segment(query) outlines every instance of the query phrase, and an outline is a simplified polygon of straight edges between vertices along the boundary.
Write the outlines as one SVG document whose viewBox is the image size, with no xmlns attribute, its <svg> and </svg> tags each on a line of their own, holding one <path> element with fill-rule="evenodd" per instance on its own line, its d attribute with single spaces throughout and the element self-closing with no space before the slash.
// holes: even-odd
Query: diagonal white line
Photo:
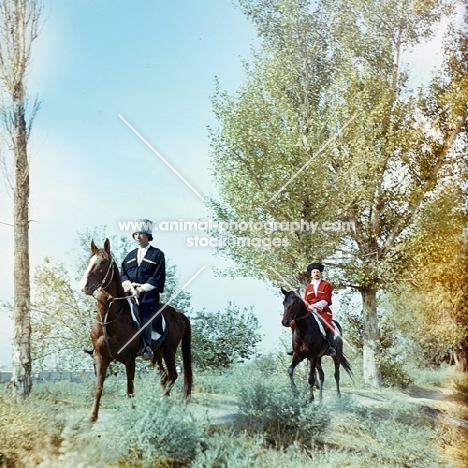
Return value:
<svg viewBox="0 0 468 468">
<path fill-rule="evenodd" d="M 117 115 L 138 137 L 158 156 L 177 176 L 197 195 L 202 201 L 206 201 L 203 197 L 174 167 L 154 148 L 135 128 L 120 114 Z"/>
<path fill-rule="evenodd" d="M 288 281 L 284 278 L 273 268 L 269 266 L 267 267 L 272 271 L 296 294 L 296 296 L 300 298 L 308 308 L 309 305 L 305 300 Z M 337 330 L 340 337 L 346 345 L 347 344 L 354 352 L 358 351 L 343 337 L 343 335 L 339 333 L 339 330 Z M 313 310 L 312 311 L 326 326 L 326 323 L 324 319 L 317 313 Z"/>
<path fill-rule="evenodd" d="M 270 202 L 276 198 L 295 178 L 313 161 L 316 157 L 320 155 L 327 146 L 338 137 L 339 134 L 343 132 L 344 129 L 356 118 L 357 114 L 355 114 L 351 119 L 334 134 L 327 142 L 322 145 L 319 149 L 300 169 L 267 201 Z"/>
<path fill-rule="evenodd" d="M 134 338 L 141 334 L 141 333 L 168 305 L 170 305 L 173 300 L 178 297 L 179 294 L 199 275 L 207 266 L 203 266 L 175 293 L 171 297 L 165 305 L 159 309 L 157 313 L 152 316 L 149 321 L 134 334 L 117 352 L 119 355 L 128 345 L 128 344 L 132 342 Z"/>
</svg>

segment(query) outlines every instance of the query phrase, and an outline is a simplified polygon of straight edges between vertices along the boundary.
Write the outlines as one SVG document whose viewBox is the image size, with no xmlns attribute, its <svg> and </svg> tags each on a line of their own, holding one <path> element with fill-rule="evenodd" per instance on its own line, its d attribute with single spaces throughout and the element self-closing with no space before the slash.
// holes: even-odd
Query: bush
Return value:
<svg viewBox="0 0 468 468">
<path fill-rule="evenodd" d="M 5 467 L 14 466 L 21 466 L 27 462 L 31 467 L 43 462 L 47 463 L 50 458 L 57 455 L 62 441 L 62 433 L 65 423 L 64 419 L 58 415 L 57 411 L 31 397 L 24 400 L 18 400 L 4 387 L 0 385 L 0 464 Z"/>
<path fill-rule="evenodd" d="M 259 466 L 263 450 L 263 440 L 261 436 L 249 437 L 244 434 L 236 434 L 232 432 L 215 434 L 207 440 L 205 447 L 199 449 L 196 457 L 189 467 L 194 468 L 243 468 L 253 466 Z"/>
<path fill-rule="evenodd" d="M 329 424 L 330 416 L 325 408 L 317 404 L 309 403 L 309 395 L 307 391 L 293 393 L 290 386 L 266 381 L 257 380 L 246 384 L 241 390 L 239 408 L 245 419 L 246 429 L 255 433 L 264 433 L 266 441 L 275 446 L 287 445 L 297 440 L 307 444 L 322 434 Z"/>
<path fill-rule="evenodd" d="M 405 368 L 405 364 L 394 355 L 387 351 L 386 353 L 382 354 L 379 360 L 379 364 L 381 372 L 383 385 L 389 387 L 395 387 L 404 390 L 410 385 L 414 383 L 414 381 L 406 370 Z"/>
<path fill-rule="evenodd" d="M 125 401 L 118 410 L 117 422 L 121 429 L 120 443 L 124 447 L 128 447 L 128 451 L 124 458 L 126 463 L 136 463 L 140 466 L 186 466 L 195 455 L 204 435 L 205 425 L 194 418 L 187 408 L 186 404 L 171 398 L 162 396 L 162 393 L 155 390 L 153 385 L 145 387 L 141 381 L 139 394 L 130 400 L 132 405 Z"/>
</svg>

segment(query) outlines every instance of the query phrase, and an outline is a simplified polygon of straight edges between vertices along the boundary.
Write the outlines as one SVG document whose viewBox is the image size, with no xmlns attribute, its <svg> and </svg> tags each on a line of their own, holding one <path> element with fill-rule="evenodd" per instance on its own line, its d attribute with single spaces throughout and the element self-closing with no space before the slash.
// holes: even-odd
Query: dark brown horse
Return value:
<svg viewBox="0 0 468 468">
<path fill-rule="evenodd" d="M 307 309 L 307 305 L 296 291 L 287 291 L 281 289 L 285 297 L 283 302 L 284 308 L 284 313 L 282 323 L 283 326 L 292 328 L 292 345 L 293 349 L 292 364 L 288 369 L 288 373 L 291 379 L 291 385 L 295 388 L 293 373 L 296 366 L 305 359 L 309 359 L 310 367 L 308 382 L 310 386 L 310 399 L 314 400 L 313 388 L 315 381 L 315 370 L 317 370 L 319 375 L 319 398 L 322 399 L 322 391 L 324 379 L 324 374 L 321 362 L 322 357 L 327 355 L 328 348 L 329 348 L 327 340 L 322 336 L 319 325 L 311 312 Z M 343 343 L 340 325 L 335 320 L 339 333 L 335 342 L 336 356 L 332 356 L 335 368 L 335 376 L 337 395 L 341 396 L 339 387 L 340 371 L 340 363 L 352 378 L 351 367 L 343 353 Z"/>
<path fill-rule="evenodd" d="M 125 364 L 127 379 L 127 395 L 132 395 L 134 390 L 135 360 L 141 351 L 141 338 L 134 326 L 127 297 L 122 287 L 120 274 L 116 263 L 111 256 L 109 239 L 106 239 L 103 249 L 98 249 L 92 240 L 91 247 L 92 254 L 86 271 L 80 284 L 83 292 L 92 296 L 97 290 L 97 316 L 91 331 L 91 336 L 94 349 L 94 357 L 97 380 L 91 417 L 92 422 L 97 420 L 100 401 L 107 369 L 110 363 L 114 360 Z M 191 332 L 190 321 L 183 313 L 176 311 L 173 307 L 161 305 L 163 315 L 166 321 L 167 333 L 161 342 L 153 347 L 154 356 L 152 360 L 152 366 L 157 365 L 161 376 L 161 383 L 167 396 L 177 377 L 175 362 L 175 356 L 178 345 L 182 341 L 182 358 L 184 377 L 184 397 L 190 397 L 193 383 L 191 361 Z M 167 368 L 162 363 L 163 358 Z"/>
</svg>

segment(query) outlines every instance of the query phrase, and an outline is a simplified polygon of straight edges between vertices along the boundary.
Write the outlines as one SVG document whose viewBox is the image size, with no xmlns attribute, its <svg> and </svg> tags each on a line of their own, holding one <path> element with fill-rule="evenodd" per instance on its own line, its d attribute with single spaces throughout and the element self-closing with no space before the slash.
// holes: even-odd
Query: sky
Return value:
<svg viewBox="0 0 468 468">
<path fill-rule="evenodd" d="M 223 89 L 233 94 L 245 80 L 242 61 L 250 58 L 252 45 L 258 44 L 254 28 L 230 0 L 136 0 L 45 0 L 42 29 L 35 43 L 28 81 L 30 95 L 39 97 L 42 104 L 34 122 L 29 146 L 31 195 L 30 204 L 30 241 L 31 271 L 48 256 L 56 261 L 71 262 L 70 251 L 78 248 L 78 233 L 106 224 L 109 234 L 121 234 L 118 223 L 145 217 L 153 222 L 207 219 L 209 215 L 200 196 L 217 196 L 217 189 L 211 177 L 208 126 L 217 127 L 210 98 L 214 94 L 216 77 Z M 283 349 L 279 338 L 287 334 L 281 325 L 282 301 L 280 292 L 253 278 L 223 278 L 215 275 L 213 268 L 224 268 L 229 262 L 213 255 L 213 249 L 187 246 L 187 232 L 157 232 L 153 242 L 177 268 L 181 284 L 187 283 L 202 266 L 207 267 L 187 286 L 193 310 L 223 311 L 230 300 L 241 308 L 253 306 L 265 338 L 259 350 L 271 351 Z M 0 246 L 0 301 L 11 301 L 13 296 L 13 229 L 6 224 L 12 224 L 12 195 L 3 179 L 0 183 L 0 224 Z M 0 366 L 11 363 L 12 322 L 5 312 L 0 312 Z M 434 57 L 434 48 L 415 56 L 414 74 L 417 80 Z M 177 171 L 179 176 L 163 162 L 160 155 Z M 100 246 L 105 239 L 94 239 Z"/>
</svg>

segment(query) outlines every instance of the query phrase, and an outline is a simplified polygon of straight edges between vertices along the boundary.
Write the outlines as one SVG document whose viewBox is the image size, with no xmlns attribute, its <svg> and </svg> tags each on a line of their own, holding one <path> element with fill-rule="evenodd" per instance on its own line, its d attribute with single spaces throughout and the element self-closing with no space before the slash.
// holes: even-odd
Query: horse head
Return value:
<svg viewBox="0 0 468 468">
<path fill-rule="evenodd" d="M 307 309 L 299 293 L 299 290 L 295 291 L 287 291 L 282 288 L 281 287 L 281 291 L 285 297 L 283 301 L 284 310 L 282 322 L 281 322 L 283 326 L 287 327 L 291 327 L 294 322 L 294 320 L 306 315 Z"/>
<path fill-rule="evenodd" d="M 103 287 L 107 280 L 110 282 L 109 276 L 114 263 L 110 251 L 110 241 L 106 238 L 103 249 L 100 249 L 95 245 L 94 240 L 91 241 L 91 256 L 88 262 L 87 268 L 80 282 L 81 290 L 88 295 L 92 295 L 99 287 Z"/>
</svg>

